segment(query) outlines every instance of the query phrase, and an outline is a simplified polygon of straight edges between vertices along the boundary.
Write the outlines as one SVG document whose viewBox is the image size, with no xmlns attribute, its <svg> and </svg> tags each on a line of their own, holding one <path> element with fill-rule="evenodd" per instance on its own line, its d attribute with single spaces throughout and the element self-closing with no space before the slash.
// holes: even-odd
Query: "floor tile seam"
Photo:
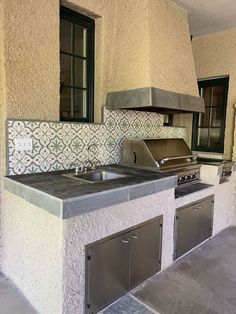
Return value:
<svg viewBox="0 0 236 314">
<path fill-rule="evenodd" d="M 127 294 L 137 302 L 145 307 L 154 314 L 162 314 L 158 312 L 153 308 L 142 301 L 133 295 L 129 293 Z"/>
</svg>

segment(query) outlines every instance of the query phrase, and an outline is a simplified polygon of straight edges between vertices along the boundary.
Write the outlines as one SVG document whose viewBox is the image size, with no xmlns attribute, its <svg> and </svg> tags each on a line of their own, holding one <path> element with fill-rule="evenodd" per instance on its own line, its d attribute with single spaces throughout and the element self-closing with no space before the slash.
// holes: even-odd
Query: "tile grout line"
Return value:
<svg viewBox="0 0 236 314">
<path fill-rule="evenodd" d="M 133 295 L 129 293 L 127 294 L 132 298 L 138 303 L 144 306 L 145 307 L 154 314 L 161 314 L 158 312 L 154 309 L 139 299 Z"/>
</svg>

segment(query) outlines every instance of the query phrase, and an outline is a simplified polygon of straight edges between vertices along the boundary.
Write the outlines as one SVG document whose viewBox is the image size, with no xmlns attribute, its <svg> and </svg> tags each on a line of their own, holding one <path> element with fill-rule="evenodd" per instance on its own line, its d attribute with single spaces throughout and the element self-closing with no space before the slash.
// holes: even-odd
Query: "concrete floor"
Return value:
<svg viewBox="0 0 236 314">
<path fill-rule="evenodd" d="M 10 280 L 9 280 L 0 273 L 0 314 L 35 314 L 37 313 L 28 302 L 17 288 L 12 284 Z"/>
<path fill-rule="evenodd" d="M 225 230 L 190 253 L 179 260 L 169 268 L 159 274 L 154 276 L 136 289 L 132 294 L 138 299 L 162 314 L 236 314 L 236 226 Z"/>
<path fill-rule="evenodd" d="M 166 270 L 154 276 L 131 292 L 131 296 L 127 295 L 119 302 L 105 309 L 104 313 L 115 314 L 127 313 L 130 314 L 147 314 L 151 313 L 170 314 L 236 314 L 236 226 L 225 230 L 184 257 L 179 260 Z M 36 314 L 36 312 L 13 284 L 0 273 L 0 314 Z M 129 299 L 133 295 L 137 301 Z"/>
</svg>

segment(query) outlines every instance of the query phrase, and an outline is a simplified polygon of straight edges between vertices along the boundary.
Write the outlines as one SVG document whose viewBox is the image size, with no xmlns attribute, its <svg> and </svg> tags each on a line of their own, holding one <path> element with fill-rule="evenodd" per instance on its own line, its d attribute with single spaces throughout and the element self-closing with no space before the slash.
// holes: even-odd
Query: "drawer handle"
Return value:
<svg viewBox="0 0 236 314">
<path fill-rule="evenodd" d="M 127 244 L 129 243 L 129 240 L 122 239 L 121 242 Z"/>
<path fill-rule="evenodd" d="M 137 235 L 132 235 L 132 237 L 131 235 L 132 239 L 138 239 L 140 237 Z"/>
</svg>

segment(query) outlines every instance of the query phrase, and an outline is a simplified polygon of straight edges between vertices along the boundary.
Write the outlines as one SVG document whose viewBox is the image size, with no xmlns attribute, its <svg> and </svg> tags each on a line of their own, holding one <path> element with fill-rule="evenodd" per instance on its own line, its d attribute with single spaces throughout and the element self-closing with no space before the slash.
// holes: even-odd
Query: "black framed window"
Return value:
<svg viewBox="0 0 236 314">
<path fill-rule="evenodd" d="M 86 122 L 93 122 L 94 90 L 94 35 L 95 25 L 94 20 L 64 7 L 61 7 L 60 14 L 60 79 L 60 120 Z"/>
<path fill-rule="evenodd" d="M 192 149 L 197 151 L 216 152 L 223 153 L 224 149 L 224 137 L 225 127 L 226 109 L 227 103 L 228 85 L 229 77 L 224 77 L 226 78 L 213 79 L 201 81 L 198 82 L 200 96 L 204 98 L 205 104 L 205 113 L 194 113 L 193 118 L 192 148 Z"/>
</svg>

